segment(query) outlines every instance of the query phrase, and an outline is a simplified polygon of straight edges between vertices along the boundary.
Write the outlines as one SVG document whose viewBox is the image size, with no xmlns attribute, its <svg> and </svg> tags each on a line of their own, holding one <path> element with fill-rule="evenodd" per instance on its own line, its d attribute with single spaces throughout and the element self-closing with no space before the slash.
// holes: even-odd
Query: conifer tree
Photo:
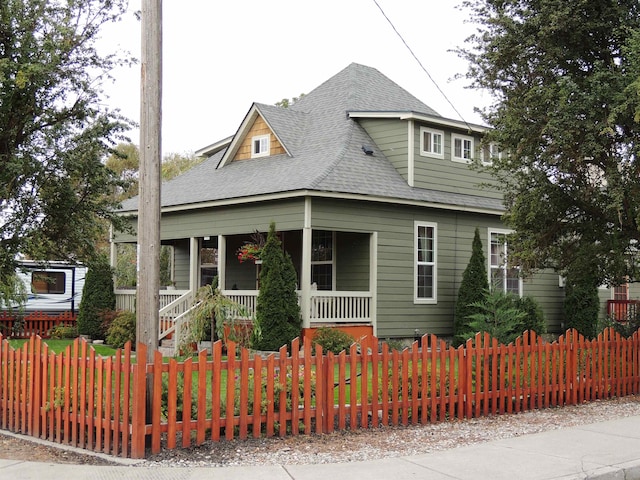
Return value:
<svg viewBox="0 0 640 480">
<path fill-rule="evenodd" d="M 485 295 L 489 289 L 485 257 L 483 252 L 483 248 L 478 228 L 476 228 L 472 245 L 472 251 L 470 260 L 463 274 L 462 282 L 458 291 L 458 297 L 455 309 L 454 328 L 454 345 L 460 345 L 464 340 L 464 336 L 469 329 L 470 316 L 479 313 L 478 306 L 473 306 L 483 301 Z"/>
<path fill-rule="evenodd" d="M 291 259 L 288 253 L 283 252 L 281 243 L 276 234 L 275 223 L 271 222 L 266 242 L 260 253 L 262 264 L 260 275 L 260 288 L 256 308 L 256 320 L 260 326 L 262 336 L 258 339 L 254 339 L 253 345 L 255 349 L 274 351 L 287 344 L 300 334 L 301 324 L 301 317 L 296 290 L 296 284 L 297 276 Z"/>
<path fill-rule="evenodd" d="M 105 334 L 102 330 L 102 312 L 115 309 L 115 297 L 113 279 L 113 272 L 106 258 L 101 258 L 97 261 L 93 262 L 88 266 L 88 270 L 85 281 L 77 322 L 79 333 L 88 336 L 93 339 L 104 339 Z"/>
</svg>

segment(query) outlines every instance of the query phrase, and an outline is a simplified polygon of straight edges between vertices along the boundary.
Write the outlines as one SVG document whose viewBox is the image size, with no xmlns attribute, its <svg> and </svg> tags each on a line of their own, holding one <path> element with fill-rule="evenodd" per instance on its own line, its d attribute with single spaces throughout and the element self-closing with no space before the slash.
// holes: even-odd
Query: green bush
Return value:
<svg viewBox="0 0 640 480">
<path fill-rule="evenodd" d="M 128 311 L 120 311 L 111 323 L 107 333 L 106 340 L 107 344 L 115 348 L 122 348 L 129 340 L 135 347 L 136 331 L 136 317 L 135 313 Z"/>
<path fill-rule="evenodd" d="M 78 337 L 78 330 L 77 325 L 64 325 L 60 324 L 53 327 L 49 333 L 50 338 L 55 339 L 72 339 Z"/>
<path fill-rule="evenodd" d="M 115 310 L 115 297 L 113 279 L 113 272 L 106 258 L 104 257 L 89 265 L 81 300 L 77 322 L 79 334 L 88 336 L 93 339 L 105 339 L 104 333 L 102 329 L 102 322 L 101 313 L 107 310 Z"/>
<path fill-rule="evenodd" d="M 319 344 L 322 347 L 323 355 L 330 351 L 335 354 L 339 353 L 343 350 L 348 350 L 355 341 L 354 337 L 336 328 L 326 327 L 322 327 L 317 330 L 313 338 L 313 345 Z"/>
<path fill-rule="evenodd" d="M 519 298 L 514 296 L 516 308 L 525 313 L 523 320 L 523 330 L 532 330 L 539 334 L 544 334 L 547 330 L 543 309 L 533 297 L 525 297 Z"/>
<path fill-rule="evenodd" d="M 468 328 L 467 333 L 464 335 L 465 339 L 471 338 L 478 332 L 485 332 L 490 334 L 494 338 L 505 345 L 516 339 L 525 330 L 525 319 L 528 313 L 518 308 L 517 298 L 512 294 L 502 292 L 494 289 L 493 291 L 486 291 L 482 301 L 474 303 L 474 307 L 479 311 L 469 316 Z"/>
</svg>

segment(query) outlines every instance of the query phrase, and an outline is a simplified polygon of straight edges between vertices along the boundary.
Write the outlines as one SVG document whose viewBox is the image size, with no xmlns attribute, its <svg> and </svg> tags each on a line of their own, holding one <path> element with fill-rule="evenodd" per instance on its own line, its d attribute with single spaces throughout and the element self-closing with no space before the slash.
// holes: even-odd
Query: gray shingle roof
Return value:
<svg viewBox="0 0 640 480">
<path fill-rule="evenodd" d="M 410 112 L 439 116 L 436 112 L 375 69 L 353 63 L 318 87 L 287 109 L 258 103 L 253 105 L 273 129 L 291 155 L 281 155 L 225 164 L 222 168 L 217 168 L 225 152 L 221 151 L 188 172 L 162 185 L 161 202 L 163 207 L 189 205 L 273 193 L 282 193 L 306 190 L 366 195 L 411 201 L 432 202 L 452 206 L 485 208 L 499 210 L 503 207 L 500 201 L 472 195 L 457 194 L 409 187 L 406 182 L 374 144 L 364 129 L 346 114 L 351 111 Z M 136 197 L 123 203 L 123 211 L 136 210 L 138 201 Z M 373 156 L 365 155 L 361 148 L 363 144 L 372 145 L 375 151 Z"/>
</svg>

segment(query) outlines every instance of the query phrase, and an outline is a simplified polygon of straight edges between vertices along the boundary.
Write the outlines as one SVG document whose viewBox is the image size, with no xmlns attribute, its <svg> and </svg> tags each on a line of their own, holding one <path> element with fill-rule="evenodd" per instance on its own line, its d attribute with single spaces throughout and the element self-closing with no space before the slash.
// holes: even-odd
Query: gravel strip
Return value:
<svg viewBox="0 0 640 480">
<path fill-rule="evenodd" d="M 384 458 L 421 454 L 489 441 L 633 416 L 640 415 L 640 396 L 634 395 L 618 399 L 600 400 L 585 404 L 536 410 L 518 414 L 492 416 L 467 420 L 455 420 L 434 424 L 404 427 L 385 427 L 320 435 L 302 435 L 294 437 L 211 442 L 186 449 L 166 450 L 141 462 L 139 466 L 185 467 L 318 464 L 353 462 Z"/>
</svg>

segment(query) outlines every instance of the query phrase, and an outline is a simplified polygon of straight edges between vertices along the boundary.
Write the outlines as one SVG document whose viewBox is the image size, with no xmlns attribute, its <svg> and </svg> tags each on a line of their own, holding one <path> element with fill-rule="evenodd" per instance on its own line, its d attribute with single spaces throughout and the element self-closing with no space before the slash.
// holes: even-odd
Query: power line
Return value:
<svg viewBox="0 0 640 480">
<path fill-rule="evenodd" d="M 449 99 L 430 74 L 408 44 L 384 11 L 377 1 L 378 0 L 373 0 L 373 1 L 405 46 L 425 73 L 441 94 L 453 109 L 460 118 L 465 124 L 470 131 L 471 127 L 461 114 Z"/>
</svg>

